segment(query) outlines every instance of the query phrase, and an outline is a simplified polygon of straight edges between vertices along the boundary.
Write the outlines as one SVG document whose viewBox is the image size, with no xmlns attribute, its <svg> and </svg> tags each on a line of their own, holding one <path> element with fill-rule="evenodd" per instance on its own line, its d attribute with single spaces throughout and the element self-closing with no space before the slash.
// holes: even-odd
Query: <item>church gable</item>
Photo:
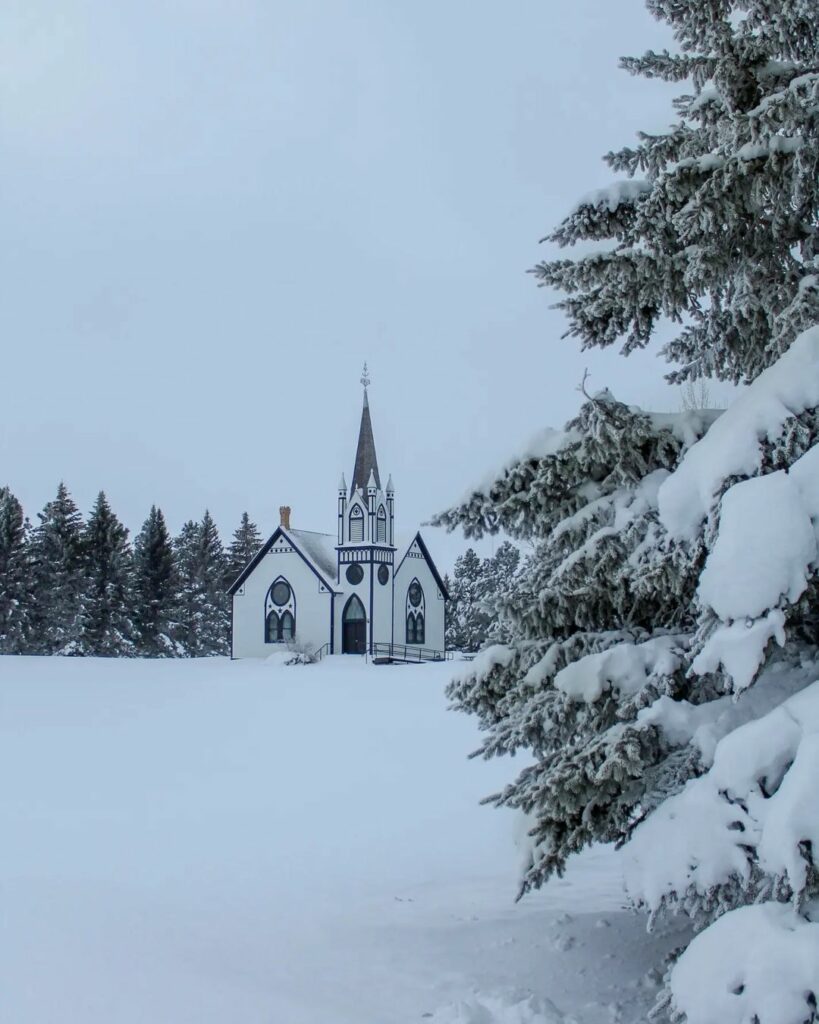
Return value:
<svg viewBox="0 0 819 1024">
<path fill-rule="evenodd" d="M 304 550 L 299 542 L 302 538 L 291 536 L 291 534 L 304 533 L 308 531 L 292 531 L 289 535 L 280 525 L 229 589 L 228 593 L 232 596 L 240 592 L 249 577 L 268 554 L 275 556 L 293 554 L 297 555 L 311 570 L 318 580 L 320 591 L 333 592 L 332 572 L 327 572 L 327 564 L 321 565 L 322 560 L 326 563 L 326 556 L 322 559 L 310 556 L 311 552 Z M 315 534 L 315 538 L 322 538 L 326 535 Z M 309 543 L 303 546 L 309 549 Z M 332 537 L 327 538 L 332 542 Z"/>
<path fill-rule="evenodd" d="M 397 572 L 401 570 L 405 562 L 423 562 L 429 569 L 444 600 L 449 600 L 449 595 L 442 579 L 423 539 L 419 531 L 413 539 L 398 566 Z"/>
</svg>

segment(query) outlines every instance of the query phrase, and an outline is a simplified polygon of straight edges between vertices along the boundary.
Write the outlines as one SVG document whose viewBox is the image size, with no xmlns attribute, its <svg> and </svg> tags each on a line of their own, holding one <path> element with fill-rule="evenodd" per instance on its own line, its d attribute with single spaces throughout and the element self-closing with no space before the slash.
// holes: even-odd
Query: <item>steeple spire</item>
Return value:
<svg viewBox="0 0 819 1024">
<path fill-rule="evenodd" d="M 366 490 L 372 473 L 379 491 L 381 487 L 368 400 L 368 388 L 370 381 L 367 365 L 365 362 L 361 380 L 364 390 L 362 414 L 350 495 L 354 495 L 357 489 Z"/>
</svg>

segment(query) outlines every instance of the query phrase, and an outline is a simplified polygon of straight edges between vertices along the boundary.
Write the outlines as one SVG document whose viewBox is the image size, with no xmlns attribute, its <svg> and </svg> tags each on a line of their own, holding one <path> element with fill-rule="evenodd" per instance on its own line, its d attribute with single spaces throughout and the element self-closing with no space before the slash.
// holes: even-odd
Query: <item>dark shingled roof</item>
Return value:
<svg viewBox="0 0 819 1024">
<path fill-rule="evenodd" d="M 354 469 L 350 492 L 351 498 L 357 489 L 366 490 L 371 472 L 380 491 L 381 486 L 376 454 L 367 393 L 365 388 L 361 421 Z"/>
</svg>

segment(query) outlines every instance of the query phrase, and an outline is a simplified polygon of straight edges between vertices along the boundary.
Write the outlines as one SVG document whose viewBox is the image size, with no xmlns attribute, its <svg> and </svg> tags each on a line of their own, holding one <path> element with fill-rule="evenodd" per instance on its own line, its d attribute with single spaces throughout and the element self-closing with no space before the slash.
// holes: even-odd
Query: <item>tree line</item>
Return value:
<svg viewBox="0 0 819 1024">
<path fill-rule="evenodd" d="M 62 482 L 54 499 L 47 503 L 32 526 L 16 496 L 6 487 L 0 489 L 0 654 L 196 657 L 229 653 L 229 600 L 226 589 L 263 543 L 257 527 L 245 511 L 229 545 L 224 546 L 212 516 L 207 510 L 200 521 L 187 521 L 175 538 L 169 533 L 162 510 L 153 505 L 132 545 L 128 531 L 112 509 L 104 492 L 100 492 L 86 520 Z"/>
<path fill-rule="evenodd" d="M 55 498 L 47 503 L 32 526 L 21 504 L 8 487 L 0 488 L 0 654 L 17 654 L 97 656 L 196 657 L 229 654 L 230 600 L 226 590 L 263 543 L 258 529 L 245 511 L 229 545 L 225 546 L 208 510 L 199 521 L 188 520 L 175 538 L 169 533 L 162 510 L 153 505 L 133 543 L 102 490 L 85 520 L 64 483 L 59 484 Z M 521 557 L 517 547 L 506 541 L 491 558 L 480 559 L 471 547 L 456 560 L 453 575 L 445 580 L 450 596 L 447 616 L 446 647 L 472 653 L 504 638 L 503 626 L 492 609 L 493 601 L 509 589 Z"/>
</svg>

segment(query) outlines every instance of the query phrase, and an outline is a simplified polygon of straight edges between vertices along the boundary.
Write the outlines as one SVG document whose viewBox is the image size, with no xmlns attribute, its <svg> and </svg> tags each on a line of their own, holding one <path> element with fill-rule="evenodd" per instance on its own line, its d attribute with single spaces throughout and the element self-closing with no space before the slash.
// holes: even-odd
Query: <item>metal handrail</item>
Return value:
<svg viewBox="0 0 819 1024">
<path fill-rule="evenodd" d="M 328 642 L 323 645 L 314 652 L 314 657 L 316 662 L 321 661 L 325 655 L 329 655 L 330 651 L 330 643 Z"/>
<path fill-rule="evenodd" d="M 452 652 L 442 651 L 412 646 L 390 643 L 373 643 L 373 657 L 385 657 L 395 660 L 399 660 L 407 662 L 438 661 L 452 660 Z"/>
</svg>

